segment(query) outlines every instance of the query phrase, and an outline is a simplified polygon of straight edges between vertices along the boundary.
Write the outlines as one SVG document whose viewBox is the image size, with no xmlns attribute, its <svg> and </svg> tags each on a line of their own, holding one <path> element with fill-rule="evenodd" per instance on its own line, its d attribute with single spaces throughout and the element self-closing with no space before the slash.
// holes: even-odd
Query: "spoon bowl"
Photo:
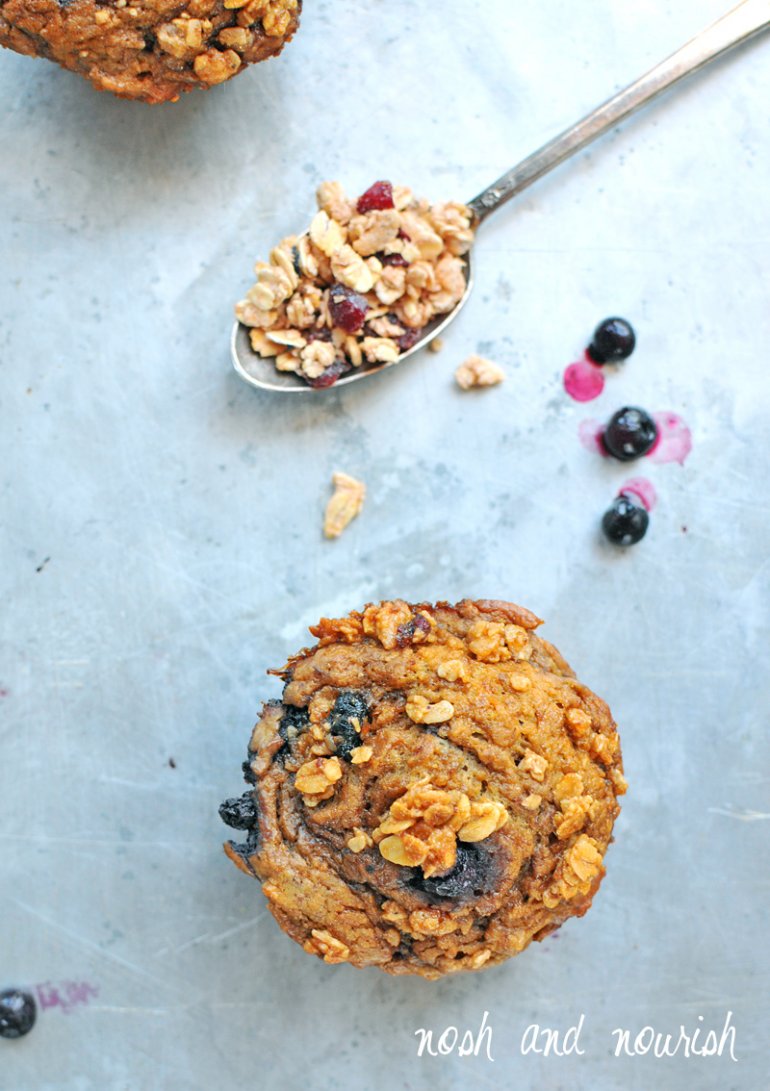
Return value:
<svg viewBox="0 0 770 1091">
<path fill-rule="evenodd" d="M 733 48 L 756 36 L 770 27 L 770 0 L 744 0 L 655 67 L 514 167 L 468 203 L 478 226 L 495 210 L 534 182 L 675 84 Z M 293 372 L 278 372 L 271 358 L 262 358 L 252 350 L 247 328 L 236 322 L 231 335 L 232 362 L 239 377 L 253 386 L 280 392 L 316 391 L 330 387 L 313 387 Z M 403 362 L 418 352 L 451 323 L 467 300 L 472 286 L 471 258 L 469 252 L 465 257 L 466 286 L 463 295 L 452 311 L 434 320 L 423 329 L 419 340 L 392 362 L 358 366 L 335 381 L 332 385 L 338 387 L 369 376 Z"/>
<path fill-rule="evenodd" d="M 293 372 L 281 372 L 275 366 L 273 358 L 261 358 L 251 347 L 248 328 L 236 320 L 231 333 L 231 351 L 233 366 L 240 379 L 253 386 L 282 393 L 299 392 L 317 392 L 326 388 L 314 387 Z M 383 363 L 365 363 L 340 377 L 331 385 L 336 388 L 402 363 L 422 349 L 452 322 L 469 297 L 473 285 L 470 253 L 465 258 L 465 290 L 459 301 L 448 314 L 438 316 L 421 330 L 420 339 L 410 348 L 401 353 L 395 361 Z"/>
</svg>

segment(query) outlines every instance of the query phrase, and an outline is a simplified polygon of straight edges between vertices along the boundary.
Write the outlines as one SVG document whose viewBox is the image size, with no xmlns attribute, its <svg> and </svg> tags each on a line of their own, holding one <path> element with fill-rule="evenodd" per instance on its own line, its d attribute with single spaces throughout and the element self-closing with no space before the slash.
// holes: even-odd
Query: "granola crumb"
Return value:
<svg viewBox="0 0 770 1091">
<path fill-rule="evenodd" d="M 428 347 L 429 351 L 436 354 L 440 352 L 444 346 L 444 340 L 438 337 L 433 339 L 429 342 Z"/>
<path fill-rule="evenodd" d="M 330 539 L 337 538 L 348 525 L 360 512 L 363 506 L 366 490 L 364 483 L 345 473 L 338 471 L 333 474 L 332 481 L 335 490 L 327 505 L 324 520 L 324 536 Z"/>
<path fill-rule="evenodd" d="M 492 386 L 501 383 L 505 378 L 505 373 L 500 366 L 489 360 L 477 355 L 471 355 L 455 370 L 455 378 L 458 385 L 464 390 L 475 388 Z"/>
</svg>

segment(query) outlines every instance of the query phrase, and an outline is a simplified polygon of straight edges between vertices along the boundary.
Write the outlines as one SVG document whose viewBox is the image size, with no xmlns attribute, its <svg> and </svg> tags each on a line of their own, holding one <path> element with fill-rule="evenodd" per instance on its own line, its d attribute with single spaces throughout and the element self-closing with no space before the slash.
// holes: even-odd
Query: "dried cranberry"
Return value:
<svg viewBox="0 0 770 1091">
<path fill-rule="evenodd" d="M 369 306 L 365 298 L 351 289 L 341 284 L 334 284 L 330 290 L 329 297 L 329 309 L 333 325 L 351 334 L 360 330 L 364 322 Z"/>
<path fill-rule="evenodd" d="M 405 333 L 398 337 L 397 342 L 400 352 L 405 352 L 412 348 L 420 339 L 422 333 L 422 329 L 407 329 Z"/>
<path fill-rule="evenodd" d="M 394 207 L 392 187 L 391 182 L 382 180 L 376 182 L 363 194 L 359 198 L 357 204 L 357 211 L 361 214 L 371 211 L 390 209 Z"/>
<path fill-rule="evenodd" d="M 332 340 L 332 331 L 326 327 L 322 327 L 303 331 L 303 334 L 307 342 L 319 341 L 328 342 Z"/>
<path fill-rule="evenodd" d="M 380 254 L 376 255 L 382 264 L 385 265 L 403 267 L 408 267 L 409 264 L 403 256 L 397 253 L 389 254 Z"/>
<path fill-rule="evenodd" d="M 420 614 L 415 614 L 410 621 L 398 627 L 396 635 L 396 642 L 399 647 L 403 647 L 412 641 L 416 632 L 429 633 L 431 628 L 430 623 L 424 615 Z"/>
<path fill-rule="evenodd" d="M 316 378 L 306 378 L 307 384 L 314 388 L 327 388 L 331 386 L 344 374 L 350 370 L 352 366 L 346 359 L 338 358 Z"/>
</svg>

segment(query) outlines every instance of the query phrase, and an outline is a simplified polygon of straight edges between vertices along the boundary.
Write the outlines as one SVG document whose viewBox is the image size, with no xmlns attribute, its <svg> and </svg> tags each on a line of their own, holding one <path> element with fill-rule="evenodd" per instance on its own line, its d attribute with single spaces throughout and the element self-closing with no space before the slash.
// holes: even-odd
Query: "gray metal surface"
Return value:
<svg viewBox="0 0 770 1091">
<path fill-rule="evenodd" d="M 227 344 L 233 305 L 273 240 L 307 222 L 317 181 L 337 176 L 355 193 L 384 174 L 436 199 L 465 196 L 723 12 L 719 0 L 591 5 L 511 2 L 434 5 L 308 0 L 301 32 L 283 56 L 218 89 L 157 109 L 114 101 L 46 63 L 0 55 L 2 185 L 0 693 L 0 982 L 36 985 L 47 1006 L 27 1039 L 0 1043 L 2 1091 L 397 1088 L 761 1088 L 767 1085 L 768 685 L 768 227 L 770 66 L 764 41 L 742 50 L 555 173 L 489 224 L 475 250 L 476 291 L 447 336 L 444 350 L 322 398 L 286 399 L 249 389 L 232 372 Z M 497 970 L 433 984 L 321 964 L 280 934 L 257 887 L 223 858 L 217 802 L 240 789 L 239 765 L 259 701 L 279 690 L 263 673 L 306 640 L 305 625 L 319 616 L 387 597 L 508 596 L 546 617 L 545 633 L 609 702 L 621 726 L 630 789 L 608 858 L 608 875 L 591 913 Z M 608 466 L 579 446 L 578 423 L 631 402 L 684 415 L 695 440 L 687 465 Z M 596 403 L 581 407 L 565 397 L 559 376 L 602 316 L 623 313 L 637 325 L 638 350 Z M 612 1029 L 721 1027 L 731 1010 L 738 1058 L 614 1058 Z M 660 494 L 647 540 L 621 556 L 599 541 L 596 521 L 622 479 L 643 471 Z M 337 543 L 321 540 L 321 517 L 335 468 L 364 477 L 370 493 L 364 512 Z M 477 1028 L 488 1010 L 494 1057 L 416 1057 L 416 1028 Z M 521 1035 L 531 1022 L 565 1031 L 584 1014 L 580 1056 L 521 1055 Z M 478 349 L 509 370 L 502 388 L 463 395 L 451 382 L 455 364 Z"/>
</svg>

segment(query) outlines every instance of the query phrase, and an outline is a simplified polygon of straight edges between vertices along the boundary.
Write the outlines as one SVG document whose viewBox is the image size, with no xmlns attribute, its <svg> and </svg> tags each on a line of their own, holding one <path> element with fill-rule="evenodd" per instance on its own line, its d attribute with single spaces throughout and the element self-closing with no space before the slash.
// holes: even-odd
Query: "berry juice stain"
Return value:
<svg viewBox="0 0 770 1091">
<path fill-rule="evenodd" d="M 657 464 L 673 462 L 683 465 L 692 448 L 692 437 L 690 429 L 678 414 L 671 412 L 659 412 L 651 414 L 658 430 L 658 436 L 652 447 L 642 456 Z M 594 419 L 585 419 L 578 425 L 578 436 L 581 444 L 586 450 L 604 457 L 610 457 L 603 441 L 605 423 Z"/>
<path fill-rule="evenodd" d="M 626 495 L 640 502 L 647 512 L 651 512 L 657 503 L 657 496 L 656 491 L 651 482 L 644 478 L 630 478 L 623 484 L 619 490 L 619 495 Z"/>
<path fill-rule="evenodd" d="M 578 434 L 581 445 L 588 451 L 599 455 L 603 457 L 610 457 L 604 445 L 603 440 L 604 424 L 594 419 L 587 419 L 580 422 L 578 429 Z"/>
<path fill-rule="evenodd" d="M 653 417 L 658 429 L 658 439 L 647 455 L 655 463 L 661 463 L 676 462 L 682 466 L 692 449 L 692 437 L 690 429 L 679 415 L 672 412 L 653 413 Z"/>
<path fill-rule="evenodd" d="M 601 394 L 604 388 L 605 380 L 602 366 L 592 360 L 587 350 L 581 359 L 570 364 L 566 368 L 563 375 L 563 383 L 566 393 L 577 402 L 587 402 L 593 400 Z"/>
</svg>

